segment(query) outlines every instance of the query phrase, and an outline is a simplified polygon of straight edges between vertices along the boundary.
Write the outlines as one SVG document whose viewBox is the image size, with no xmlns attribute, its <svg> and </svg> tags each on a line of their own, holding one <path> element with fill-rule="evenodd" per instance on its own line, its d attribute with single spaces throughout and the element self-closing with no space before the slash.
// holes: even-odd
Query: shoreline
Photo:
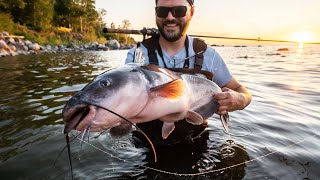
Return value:
<svg viewBox="0 0 320 180">
<path fill-rule="evenodd" d="M 76 45 L 75 43 L 71 42 L 66 45 L 39 45 L 38 43 L 29 41 L 30 40 L 25 40 L 23 36 L 10 35 L 6 32 L 0 32 L 0 57 L 23 55 L 37 54 L 42 53 L 47 53 L 70 52 L 93 51 L 106 51 L 111 50 L 130 49 L 136 45 L 130 44 L 120 44 L 116 39 L 111 40 L 107 43 L 103 44 L 96 42 L 87 43 L 80 45 Z"/>
</svg>

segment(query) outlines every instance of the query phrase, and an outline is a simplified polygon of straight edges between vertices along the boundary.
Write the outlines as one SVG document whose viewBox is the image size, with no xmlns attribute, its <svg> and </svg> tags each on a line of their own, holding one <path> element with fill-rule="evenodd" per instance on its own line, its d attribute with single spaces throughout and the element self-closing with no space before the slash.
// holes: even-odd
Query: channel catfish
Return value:
<svg viewBox="0 0 320 180">
<path fill-rule="evenodd" d="M 63 110 L 63 118 L 66 123 L 64 133 L 67 134 L 74 129 L 80 131 L 88 130 L 93 131 L 100 131 L 110 129 L 111 135 L 117 136 L 126 134 L 130 132 L 133 124 L 151 121 L 155 119 L 160 119 L 163 123 L 162 132 L 162 136 L 165 140 L 175 128 L 174 121 L 185 120 L 191 124 L 200 125 L 217 111 L 219 105 L 213 98 L 214 94 L 221 92 L 220 87 L 213 82 L 202 77 L 194 75 L 177 73 L 151 64 L 147 65 L 143 65 L 135 63 L 131 63 L 105 72 L 98 76 L 90 83 L 72 97 L 66 104 Z M 226 119 L 222 119 L 222 123 L 226 131 L 227 126 Z"/>
</svg>

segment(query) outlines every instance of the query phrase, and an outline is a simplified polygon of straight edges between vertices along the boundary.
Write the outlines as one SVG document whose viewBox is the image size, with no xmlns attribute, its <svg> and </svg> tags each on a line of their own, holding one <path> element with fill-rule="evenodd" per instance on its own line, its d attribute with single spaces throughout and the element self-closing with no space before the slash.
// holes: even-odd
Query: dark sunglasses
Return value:
<svg viewBox="0 0 320 180">
<path fill-rule="evenodd" d="M 159 6 L 155 8 L 156 13 L 158 17 L 163 18 L 167 17 L 169 12 L 171 12 L 172 15 L 177 18 L 183 17 L 185 16 L 187 11 L 188 11 L 188 8 L 185 6 L 166 7 Z"/>
</svg>

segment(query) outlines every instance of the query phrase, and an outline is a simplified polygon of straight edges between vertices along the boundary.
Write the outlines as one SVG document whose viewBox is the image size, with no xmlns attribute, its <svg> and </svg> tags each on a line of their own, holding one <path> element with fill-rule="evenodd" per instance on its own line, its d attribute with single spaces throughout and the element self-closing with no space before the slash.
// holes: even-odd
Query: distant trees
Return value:
<svg viewBox="0 0 320 180">
<path fill-rule="evenodd" d="M 0 31 L 6 30 L 15 33 L 28 36 L 25 29 L 35 30 L 39 32 L 52 31 L 60 32 L 58 27 L 62 27 L 69 28 L 73 34 L 68 36 L 68 40 L 70 40 L 74 37 L 81 37 L 77 39 L 83 38 L 89 41 L 103 37 L 109 39 L 114 37 L 122 42 L 131 42 L 135 40 L 126 35 L 104 34 L 103 35 L 102 28 L 106 26 L 104 19 L 107 11 L 103 9 L 95 9 L 95 0 L 0 0 Z M 132 25 L 128 20 L 124 20 L 121 25 L 117 27 L 127 29 Z M 23 32 L 18 30 L 16 31 L 18 24 L 28 28 L 23 27 Z M 110 27 L 115 28 L 114 22 Z M 57 40 L 59 41 L 59 36 Z"/>
<path fill-rule="evenodd" d="M 30 27 L 36 30 L 41 30 L 49 28 L 53 26 L 56 27 L 62 26 L 64 27 L 71 28 L 73 31 L 85 33 L 95 31 L 96 27 L 101 25 L 103 21 L 99 13 L 106 13 L 106 11 L 100 11 L 96 10 L 95 5 L 95 0 L 0 0 L 0 12 L 2 13 L 9 14 L 12 18 L 14 22 Z"/>
</svg>

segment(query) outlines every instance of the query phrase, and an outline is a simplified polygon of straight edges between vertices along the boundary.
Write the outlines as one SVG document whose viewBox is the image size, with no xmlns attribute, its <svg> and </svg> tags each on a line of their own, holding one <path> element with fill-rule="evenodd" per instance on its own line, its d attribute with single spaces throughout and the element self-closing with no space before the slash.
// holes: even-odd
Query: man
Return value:
<svg viewBox="0 0 320 180">
<path fill-rule="evenodd" d="M 152 40 L 152 44 L 148 41 L 142 42 L 141 48 L 145 56 L 145 63 L 153 63 L 157 64 L 161 67 L 172 68 L 184 68 L 195 69 L 197 64 L 199 64 L 195 59 L 196 54 L 194 44 L 195 38 L 186 35 L 187 29 L 195 11 L 194 4 L 194 0 L 156 0 L 156 23 L 160 33 L 160 37 Z M 214 75 L 211 80 L 218 84 L 222 89 L 223 92 L 215 95 L 212 97 L 220 104 L 217 114 L 223 115 L 232 111 L 244 109 L 251 101 L 251 95 L 243 85 L 232 76 L 223 60 L 218 53 L 212 47 L 206 46 L 203 55 L 203 60 L 200 65 L 201 70 L 210 72 Z M 188 127 L 192 125 L 183 124 L 178 121 L 175 131 L 176 135 L 169 135 L 173 138 L 179 138 L 179 133 L 186 135 L 188 131 L 193 131 L 192 128 L 196 128 L 196 126 Z M 150 124 L 146 123 L 141 124 L 142 129 L 147 131 L 146 133 L 157 138 L 153 129 L 155 126 L 151 125 L 154 121 Z M 135 50 L 135 47 L 128 52 L 126 63 L 133 62 Z M 199 131 L 191 133 L 190 136 L 195 136 Z M 179 131 L 179 122 L 181 126 Z"/>
</svg>

